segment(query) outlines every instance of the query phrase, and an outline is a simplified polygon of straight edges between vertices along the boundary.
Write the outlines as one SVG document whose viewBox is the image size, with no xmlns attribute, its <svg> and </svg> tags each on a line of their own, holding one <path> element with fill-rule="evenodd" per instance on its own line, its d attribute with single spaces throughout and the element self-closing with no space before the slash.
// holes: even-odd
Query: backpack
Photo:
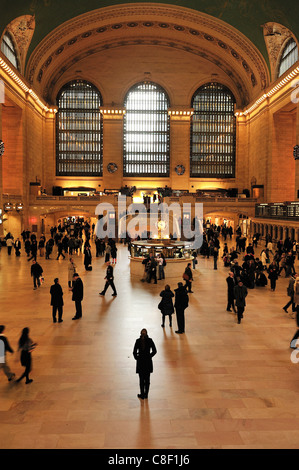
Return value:
<svg viewBox="0 0 299 470">
<path fill-rule="evenodd" d="M 164 257 L 163 260 L 163 266 L 166 266 L 166 261 Z"/>
</svg>

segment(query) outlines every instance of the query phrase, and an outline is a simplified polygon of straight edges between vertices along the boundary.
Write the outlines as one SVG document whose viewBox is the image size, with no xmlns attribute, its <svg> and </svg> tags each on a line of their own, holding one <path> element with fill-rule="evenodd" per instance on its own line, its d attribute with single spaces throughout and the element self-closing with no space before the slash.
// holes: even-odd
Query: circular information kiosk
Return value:
<svg viewBox="0 0 299 470">
<path fill-rule="evenodd" d="M 192 262 L 192 244 L 187 242 L 168 240 L 144 240 L 140 241 L 135 241 L 131 243 L 130 269 L 132 275 L 143 277 L 145 267 L 142 263 L 145 258 L 152 256 L 157 257 L 161 252 L 164 256 L 166 261 L 166 266 L 164 266 L 165 278 L 181 278 L 184 272 L 188 262 Z"/>
</svg>

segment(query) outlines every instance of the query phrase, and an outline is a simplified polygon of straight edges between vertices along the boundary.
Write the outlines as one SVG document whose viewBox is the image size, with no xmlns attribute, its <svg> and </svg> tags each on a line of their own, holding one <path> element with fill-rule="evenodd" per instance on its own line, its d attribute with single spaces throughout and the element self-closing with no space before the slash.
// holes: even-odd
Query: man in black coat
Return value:
<svg viewBox="0 0 299 470">
<path fill-rule="evenodd" d="M 245 287 L 240 279 L 237 284 L 234 288 L 234 296 L 236 300 L 237 313 L 238 317 L 238 322 L 240 325 L 242 319 L 246 304 L 247 290 L 246 285 Z"/>
<path fill-rule="evenodd" d="M 83 299 L 83 283 L 78 273 L 75 273 L 73 277 L 72 298 L 72 299 L 75 303 L 76 311 L 76 313 L 72 320 L 76 320 L 82 317 L 82 303 L 81 303 Z"/>
<path fill-rule="evenodd" d="M 59 284 L 59 280 L 60 279 L 56 278 L 54 280 L 54 284 L 52 285 L 50 289 L 51 299 L 52 312 L 53 322 L 56 323 L 56 315 L 58 309 L 58 321 L 59 323 L 63 321 L 62 318 L 64 301 L 63 303 L 63 293 L 61 285 Z"/>
<path fill-rule="evenodd" d="M 188 307 L 189 299 L 186 289 L 186 286 L 183 286 L 183 283 L 179 282 L 178 287 L 175 291 L 175 304 L 174 304 L 176 311 L 177 322 L 178 326 L 178 330 L 174 332 L 178 333 L 176 334 L 181 334 L 185 333 L 185 309 Z"/>
<path fill-rule="evenodd" d="M 236 311 L 234 301 L 234 289 L 235 285 L 234 274 L 233 272 L 229 272 L 229 275 L 226 280 L 227 284 L 227 289 L 228 287 L 227 294 L 228 296 L 227 311 L 231 312 L 231 307 L 236 314 Z"/>
<path fill-rule="evenodd" d="M 152 358 L 157 352 L 156 347 L 152 339 L 148 337 L 146 328 L 141 330 L 140 338 L 136 340 L 133 351 L 133 355 L 136 361 L 136 371 L 139 375 L 140 392 L 137 396 L 141 399 L 147 399 L 150 385 L 150 375 L 153 371 L 153 365 Z"/>
<path fill-rule="evenodd" d="M 36 287 L 40 287 L 40 277 L 42 276 L 43 270 L 40 264 L 35 260 L 33 260 L 31 267 L 31 276 L 33 277 L 34 289 L 35 290 L 38 288 Z"/>
<path fill-rule="evenodd" d="M 106 264 L 107 264 L 106 276 L 105 278 L 106 282 L 103 291 L 99 293 L 99 295 L 104 296 L 109 286 L 113 289 L 113 293 L 112 296 L 117 296 L 116 287 L 115 289 L 114 281 L 113 266 L 112 268 L 111 262 L 108 261 Z"/>
</svg>

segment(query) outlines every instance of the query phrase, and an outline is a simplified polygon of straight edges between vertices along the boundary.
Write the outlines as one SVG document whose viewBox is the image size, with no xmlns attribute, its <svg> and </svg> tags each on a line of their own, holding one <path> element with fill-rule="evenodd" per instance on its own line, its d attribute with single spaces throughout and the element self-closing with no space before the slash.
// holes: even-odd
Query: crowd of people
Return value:
<svg viewBox="0 0 299 470">
<path fill-rule="evenodd" d="M 204 230 L 202 248 L 192 251 L 192 261 L 188 262 L 182 275 L 182 280 L 173 291 L 168 283 L 160 293 L 158 307 L 162 316 L 161 325 L 164 329 L 167 317 L 171 328 L 173 324 L 172 315 L 176 316 L 177 327 L 176 334 L 185 334 L 185 312 L 189 304 L 189 294 L 192 294 L 193 272 L 201 258 L 213 258 L 213 269 L 218 270 L 218 262 L 221 258 L 224 266 L 228 269 L 227 284 L 227 312 L 235 312 L 238 324 L 242 322 L 249 290 L 267 286 L 269 280 L 271 291 L 275 291 L 277 281 L 282 274 L 290 279 L 287 294 L 291 300 L 282 308 L 292 318 L 296 318 L 298 329 L 291 341 L 291 347 L 296 347 L 296 342 L 299 337 L 299 279 L 295 271 L 295 261 L 298 256 L 298 244 L 288 238 L 282 242 L 273 243 L 271 237 L 267 235 L 264 246 L 259 234 L 255 234 L 249 243 L 239 228 L 236 230 L 235 245 L 231 245 L 233 232 L 230 228 L 211 225 Z M 75 307 L 74 321 L 82 318 L 82 306 L 84 287 L 73 255 L 82 253 L 85 270 L 89 272 L 92 268 L 92 244 L 95 248 L 96 258 L 101 257 L 107 266 L 104 286 L 99 295 L 104 296 L 110 286 L 113 298 L 117 296 L 117 290 L 114 281 L 114 267 L 117 262 L 117 245 L 114 239 L 101 240 L 94 236 L 94 227 L 86 223 L 77 225 L 72 224 L 65 226 L 51 227 L 49 239 L 42 235 L 38 242 L 36 235 L 24 230 L 20 238 L 14 239 L 11 233 L 6 235 L 5 240 L 9 257 L 15 249 L 15 256 L 20 257 L 23 246 L 29 263 L 31 260 L 31 272 L 34 290 L 38 289 L 43 282 L 44 271 L 41 260 L 50 260 L 53 253 L 56 260 L 67 259 L 68 285 Z M 133 354 L 137 362 L 136 372 L 140 375 L 140 391 L 139 398 L 144 399 L 148 397 L 149 385 L 149 376 L 153 369 L 151 359 L 157 352 L 154 342 L 147 335 L 147 331 L 143 329 L 140 337 L 136 342 Z M 142 281 L 157 284 L 158 280 L 165 281 L 165 268 L 167 264 L 164 254 L 160 253 L 156 256 L 150 255 L 143 258 L 144 274 Z M 27 383 L 33 382 L 29 377 L 31 366 L 31 352 L 37 346 L 29 337 L 29 328 L 23 330 L 19 345 L 21 352 L 21 364 L 26 369 L 18 381 L 25 377 Z M 63 323 L 63 289 L 57 276 L 50 288 L 50 293 L 53 323 Z M 4 342 L 6 352 L 14 352 L 3 332 L 5 328 L 3 324 L 0 328 L 0 337 Z M 15 378 L 6 362 L 2 367 L 9 381 Z M 293 310 L 288 313 L 289 306 Z M 228 237 L 230 242 L 228 247 Z"/>
</svg>

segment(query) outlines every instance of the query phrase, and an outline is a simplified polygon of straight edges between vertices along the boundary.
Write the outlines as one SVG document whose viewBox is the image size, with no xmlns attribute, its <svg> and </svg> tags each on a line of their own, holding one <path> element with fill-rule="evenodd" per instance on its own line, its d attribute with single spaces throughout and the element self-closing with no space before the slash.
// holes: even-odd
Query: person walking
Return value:
<svg viewBox="0 0 299 470">
<path fill-rule="evenodd" d="M 293 274 L 289 282 L 289 284 L 287 290 L 287 294 L 290 298 L 290 300 L 283 308 L 283 310 L 287 313 L 288 313 L 288 307 L 292 305 L 292 313 L 287 314 L 291 317 L 291 318 L 295 318 L 293 316 L 296 311 L 296 307 L 294 301 L 294 285 L 297 277 L 297 273 Z"/>
<path fill-rule="evenodd" d="M 50 289 L 51 299 L 52 313 L 53 323 L 56 323 L 56 316 L 58 310 L 58 322 L 60 323 L 62 322 L 63 308 L 64 303 L 63 300 L 63 291 L 58 278 L 54 278 L 54 284 L 52 285 Z"/>
<path fill-rule="evenodd" d="M 297 344 L 296 344 L 299 337 L 299 277 L 296 277 L 296 279 L 294 285 L 294 296 L 293 298 L 295 306 L 296 312 L 296 321 L 297 329 L 290 343 L 290 347 L 293 349 L 295 349 L 297 348 Z"/>
<path fill-rule="evenodd" d="M 176 312 L 177 323 L 178 329 L 179 330 L 175 331 L 177 334 L 181 334 L 185 333 L 185 309 L 188 307 L 189 299 L 187 292 L 186 286 L 183 285 L 183 283 L 179 282 L 178 287 L 175 291 L 175 301 L 174 305 Z"/>
<path fill-rule="evenodd" d="M 165 317 L 169 315 L 169 326 L 172 327 L 172 315 L 174 312 L 174 308 L 172 298 L 174 297 L 174 293 L 171 290 L 169 285 L 166 285 L 164 290 L 160 293 L 160 297 L 162 297 L 162 299 L 159 304 L 158 308 L 161 310 L 162 318 L 162 323 L 161 325 L 164 329 L 165 323 Z"/>
<path fill-rule="evenodd" d="M 76 320 L 82 318 L 82 302 L 84 294 L 84 288 L 83 283 L 78 273 L 74 273 L 73 280 L 72 295 L 72 299 L 75 303 L 76 312 L 74 318 L 73 316 L 72 320 Z"/>
<path fill-rule="evenodd" d="M 6 240 L 6 243 L 8 255 L 11 255 L 12 248 L 14 243 L 12 237 L 8 237 Z"/>
<path fill-rule="evenodd" d="M 61 240 L 62 239 L 59 239 L 57 244 L 58 254 L 56 259 L 58 260 L 60 256 L 62 256 L 64 260 L 65 258 L 65 256 L 63 252 L 63 244 Z"/>
<path fill-rule="evenodd" d="M 9 381 L 13 380 L 15 377 L 15 375 L 11 370 L 6 360 L 6 355 L 7 351 L 11 353 L 13 355 L 14 351 L 11 347 L 7 338 L 3 333 L 5 329 L 5 325 L 0 325 L 0 358 L 1 356 L 0 365 L 0 369 L 2 369 L 8 380 Z"/>
<path fill-rule="evenodd" d="M 246 302 L 245 300 L 247 296 L 247 290 L 246 286 L 244 286 L 242 281 L 240 279 L 237 284 L 234 288 L 234 296 L 236 300 L 235 305 L 236 303 L 238 319 L 238 324 L 240 324 L 243 317 L 244 309 L 245 311 Z"/>
<path fill-rule="evenodd" d="M 268 272 L 268 277 L 270 281 L 272 291 L 275 291 L 276 287 L 276 282 L 278 278 L 278 275 L 279 269 L 275 261 L 271 261 L 273 262 L 269 265 Z"/>
<path fill-rule="evenodd" d="M 36 262 L 37 254 L 37 242 L 35 238 L 32 238 L 30 245 L 30 247 L 31 257 L 29 257 L 28 262 L 31 260 L 35 260 Z"/>
<path fill-rule="evenodd" d="M 35 348 L 38 345 L 30 339 L 29 334 L 29 328 L 27 327 L 22 330 L 22 333 L 18 343 L 18 348 L 21 352 L 20 358 L 21 364 L 25 369 L 24 373 L 15 381 L 19 382 L 25 377 L 26 379 L 26 385 L 30 383 L 34 380 L 29 378 L 29 374 L 32 368 L 32 362 L 31 353 Z"/>
<path fill-rule="evenodd" d="M 229 273 L 229 275 L 226 279 L 227 285 L 227 296 L 228 300 L 227 305 L 227 311 L 229 312 L 233 311 L 231 309 L 231 307 L 236 314 L 235 304 L 234 291 L 235 283 L 234 274 L 231 270 Z"/>
<path fill-rule="evenodd" d="M 109 286 L 111 286 L 111 287 L 113 291 L 112 296 L 117 296 L 117 294 L 116 289 L 114 283 L 114 278 L 113 267 L 110 261 L 109 261 L 105 264 L 107 264 L 106 275 L 104 279 L 106 280 L 106 282 L 104 288 L 99 294 L 99 295 L 104 296 Z"/>
<path fill-rule="evenodd" d="M 40 264 L 35 260 L 32 261 L 31 270 L 31 275 L 33 278 L 34 290 L 35 290 L 41 285 L 40 280 L 41 275 L 42 277 L 43 270 Z"/>
<path fill-rule="evenodd" d="M 152 339 L 148 337 L 147 331 L 146 329 L 142 329 L 140 334 L 140 338 L 136 340 L 133 351 L 133 355 L 136 361 L 136 373 L 139 374 L 139 378 L 140 394 L 136 395 L 141 399 L 147 399 L 149 391 L 150 385 L 150 375 L 153 371 L 153 363 L 152 358 L 156 355 L 157 351 L 156 347 Z"/>
<path fill-rule="evenodd" d="M 17 238 L 14 244 L 15 254 L 18 258 L 20 256 L 21 244 L 20 240 L 18 239 L 20 238 Z"/>
<path fill-rule="evenodd" d="M 191 267 L 191 263 L 188 263 L 184 273 L 183 276 L 184 281 L 185 279 L 185 286 L 188 291 L 188 293 L 193 293 L 192 289 L 192 285 L 193 277 Z"/>
</svg>

